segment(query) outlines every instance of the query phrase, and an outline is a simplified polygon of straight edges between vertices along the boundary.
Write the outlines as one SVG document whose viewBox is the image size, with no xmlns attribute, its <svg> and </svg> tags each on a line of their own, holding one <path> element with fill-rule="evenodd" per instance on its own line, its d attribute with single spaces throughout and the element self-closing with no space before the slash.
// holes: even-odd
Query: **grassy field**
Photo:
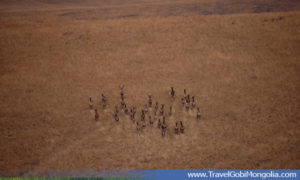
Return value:
<svg viewBox="0 0 300 180">
<path fill-rule="evenodd" d="M 279 1 L 265 1 L 278 12 L 270 12 L 263 9 L 255 11 L 259 4 L 255 0 L 248 4 L 239 4 L 234 1 L 216 1 L 192 1 L 188 3 L 181 1 L 146 2 L 132 1 L 122 4 L 118 1 L 103 1 L 103 5 L 88 1 L 86 5 L 78 4 L 51 4 L 32 0 L 33 5 L 22 9 L 14 3 L 2 2 L 0 16 L 0 170 L 23 169 L 164 169 L 194 168 L 198 169 L 219 168 L 284 168 L 295 169 L 300 168 L 300 114 L 299 110 L 300 100 L 299 88 L 300 78 L 300 19 L 299 4 L 291 0 L 289 5 Z M 112 114 L 115 104 L 119 104 L 119 84 L 125 84 L 126 104 L 138 107 L 138 120 L 141 108 L 147 103 L 147 94 L 152 93 L 154 101 L 166 104 L 166 110 L 172 103 L 175 111 L 172 117 L 167 116 L 167 135 L 163 139 L 157 126 L 148 127 L 140 133 L 136 132 L 135 126 L 126 115 L 121 115 L 119 125 L 114 120 Z M 202 114 L 201 120 L 197 122 L 195 112 L 185 112 L 179 104 L 185 87 L 191 95 L 196 96 L 196 103 Z M 100 120 L 96 122 L 87 102 L 91 95 L 100 114 Z M 184 121 L 185 133 L 180 135 L 174 135 L 175 121 Z M 108 108 L 105 112 L 100 106 L 100 96 L 102 92 L 108 97 Z M 171 86 L 175 86 L 176 96 L 175 103 L 170 100 L 169 90 Z M 182 7 L 200 7 L 193 11 Z M 224 7 L 222 13 L 217 7 Z"/>
</svg>

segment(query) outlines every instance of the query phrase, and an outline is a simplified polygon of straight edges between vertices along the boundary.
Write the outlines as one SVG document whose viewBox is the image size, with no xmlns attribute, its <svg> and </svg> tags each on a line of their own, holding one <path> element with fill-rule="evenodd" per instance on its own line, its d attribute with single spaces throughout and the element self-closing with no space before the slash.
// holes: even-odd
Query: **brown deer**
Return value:
<svg viewBox="0 0 300 180">
<path fill-rule="evenodd" d="M 93 98 L 89 97 L 89 105 L 90 109 L 93 109 L 93 106 L 92 99 Z"/>
<path fill-rule="evenodd" d="M 181 98 L 181 103 L 183 108 L 185 105 L 185 98 Z"/>
<path fill-rule="evenodd" d="M 159 111 L 158 110 L 159 103 L 157 102 L 156 101 L 155 108 L 155 112 Z"/>
<path fill-rule="evenodd" d="M 180 131 L 183 135 L 184 131 L 184 127 L 182 121 L 180 121 Z"/>
<path fill-rule="evenodd" d="M 172 114 L 172 104 L 170 107 L 169 116 L 173 115 Z"/>
<path fill-rule="evenodd" d="M 165 119 L 164 117 L 163 122 L 161 126 L 162 130 L 162 135 L 164 138 L 165 135 L 167 126 L 166 125 Z"/>
<path fill-rule="evenodd" d="M 171 95 L 173 99 L 175 96 L 175 94 L 174 87 L 171 87 Z"/>
<path fill-rule="evenodd" d="M 187 95 L 186 100 L 186 110 L 188 111 L 189 110 L 190 100 L 190 95 Z"/>
<path fill-rule="evenodd" d="M 152 97 L 150 93 L 148 96 L 148 100 L 149 108 L 153 107 L 152 106 Z"/>
<path fill-rule="evenodd" d="M 126 104 L 124 100 L 125 99 L 121 100 L 121 104 L 120 102 L 121 106 L 121 107 L 123 110 Z"/>
<path fill-rule="evenodd" d="M 120 96 L 122 101 L 124 101 L 124 97 L 125 99 L 124 94 L 124 85 L 119 85 L 120 91 Z"/>
<path fill-rule="evenodd" d="M 118 114 L 119 112 L 118 107 L 119 106 L 115 105 L 115 113 Z"/>
<path fill-rule="evenodd" d="M 114 118 L 116 122 L 120 122 L 119 121 L 118 113 L 116 111 L 114 114 Z"/>
<path fill-rule="evenodd" d="M 177 121 L 176 123 L 175 130 L 175 134 L 179 134 L 178 123 Z"/>
<path fill-rule="evenodd" d="M 161 126 L 161 122 L 159 117 L 158 122 L 158 127 L 160 130 Z"/>
<path fill-rule="evenodd" d="M 142 110 L 141 119 L 141 121 L 144 121 L 145 119 L 145 114 L 144 110 Z"/>
<path fill-rule="evenodd" d="M 95 120 L 98 121 L 99 119 L 99 115 L 97 109 L 95 109 Z"/>
<path fill-rule="evenodd" d="M 148 105 L 146 103 L 145 107 L 144 111 L 146 112 L 144 113 L 148 113 L 149 109 L 148 111 Z"/>
<path fill-rule="evenodd" d="M 104 110 L 106 107 L 106 98 L 103 93 L 102 95 L 101 93 L 102 99 L 102 106 Z"/>
<path fill-rule="evenodd" d="M 140 131 L 141 129 L 141 124 L 140 126 L 139 122 L 136 122 L 136 127 L 137 131 Z"/>
<path fill-rule="evenodd" d="M 130 116 L 132 121 L 134 122 L 135 120 L 135 116 L 136 110 L 135 112 L 135 107 L 133 107 L 130 111 Z"/>
<path fill-rule="evenodd" d="M 129 115 L 128 114 L 128 109 L 126 103 L 124 106 L 124 110 L 125 114 Z"/>
<path fill-rule="evenodd" d="M 154 123 L 151 117 L 151 115 L 149 115 L 149 122 L 151 126 L 153 126 L 153 122 Z"/>
<path fill-rule="evenodd" d="M 164 104 L 161 105 L 160 115 L 164 115 Z"/>
<path fill-rule="evenodd" d="M 196 97 L 192 96 L 192 108 L 193 110 L 196 106 L 195 102 L 195 98 Z"/>
<path fill-rule="evenodd" d="M 146 128 L 146 121 L 142 121 L 142 127 L 145 128 Z"/>
<path fill-rule="evenodd" d="M 200 120 L 201 116 L 199 107 L 197 107 L 197 120 Z"/>
</svg>

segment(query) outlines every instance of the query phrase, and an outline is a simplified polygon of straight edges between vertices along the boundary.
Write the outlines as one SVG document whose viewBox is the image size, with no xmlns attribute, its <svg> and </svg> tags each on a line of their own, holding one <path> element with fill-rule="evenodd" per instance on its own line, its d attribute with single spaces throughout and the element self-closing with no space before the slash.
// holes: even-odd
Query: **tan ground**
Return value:
<svg viewBox="0 0 300 180">
<path fill-rule="evenodd" d="M 40 11 L 33 8 L 22 10 L 11 5 L 3 6 L 0 15 L 0 170 L 23 169 L 128 169 L 229 168 L 300 168 L 300 115 L 299 111 L 300 99 L 299 89 L 300 77 L 300 11 L 264 13 L 256 14 L 213 15 L 206 16 L 191 12 L 172 15 L 161 15 L 163 8 L 158 11 L 146 11 L 161 6 L 156 2 L 148 6 L 144 3 L 127 5 L 107 4 L 108 14 L 94 7 L 64 6 L 43 6 Z M 118 125 L 114 122 L 111 112 L 115 104 L 119 103 L 119 84 L 125 84 L 126 101 L 131 106 L 141 107 L 147 102 L 147 93 L 152 93 L 154 100 L 170 106 L 169 87 L 174 85 L 177 95 L 177 99 L 174 104 L 176 112 L 173 117 L 167 117 L 168 130 L 166 138 L 162 138 L 159 129 L 147 127 L 142 133 L 138 134 L 133 123 L 123 114 Z M 191 95 L 195 95 L 203 117 L 198 123 L 195 119 L 195 112 L 191 113 L 182 112 L 178 98 L 182 95 L 185 87 Z M 93 96 L 100 113 L 100 120 L 96 123 L 88 106 L 88 97 Z M 182 120 L 186 128 L 186 134 L 177 136 L 173 134 L 174 123 L 178 120 Z M 100 107 L 100 96 L 102 92 L 108 96 L 108 109 L 105 113 Z M 168 7 L 175 4 L 167 2 L 162 3 Z M 144 11 L 139 6 L 151 7 Z M 300 10 L 294 6 L 288 10 Z M 79 16 L 75 12 L 85 12 Z M 136 15 L 127 13 L 137 11 Z"/>
</svg>

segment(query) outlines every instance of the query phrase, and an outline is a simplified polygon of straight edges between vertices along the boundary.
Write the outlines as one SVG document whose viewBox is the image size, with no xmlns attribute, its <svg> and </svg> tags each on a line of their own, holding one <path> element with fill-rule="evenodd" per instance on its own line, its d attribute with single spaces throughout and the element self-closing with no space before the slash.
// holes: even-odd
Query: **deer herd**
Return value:
<svg viewBox="0 0 300 180">
<path fill-rule="evenodd" d="M 115 109 L 113 113 L 114 120 L 118 123 L 120 120 L 119 115 L 120 117 L 121 110 L 126 116 L 130 116 L 130 120 L 136 125 L 136 130 L 139 132 L 146 128 L 147 124 L 152 128 L 156 122 L 157 128 L 161 130 L 161 133 L 163 137 L 166 135 L 167 126 L 166 119 L 167 114 L 165 110 L 165 105 L 163 104 L 159 105 L 159 102 L 155 102 L 155 106 L 153 103 L 151 94 L 148 94 L 148 101 L 140 111 L 140 118 L 136 117 L 137 111 L 136 107 L 129 108 L 125 102 L 124 85 L 119 86 L 120 90 L 120 109 L 118 105 L 115 105 Z M 181 101 L 182 109 L 185 109 L 187 112 L 197 110 L 195 114 L 195 119 L 200 120 L 201 116 L 199 107 L 196 108 L 195 97 L 187 93 L 186 89 L 184 89 L 184 94 L 182 98 L 181 96 Z M 176 121 L 175 124 L 174 133 L 178 135 L 184 133 L 184 126 L 182 121 Z M 92 98 L 90 96 L 89 101 L 89 106 L 91 110 L 94 110 L 95 120 L 98 121 L 99 119 L 99 113 L 97 109 L 94 109 Z M 101 100 L 102 108 L 105 109 L 107 108 L 107 98 L 101 93 Z M 170 93 L 172 100 L 175 100 L 175 92 L 174 87 L 171 87 Z M 173 106 L 170 104 L 168 116 L 171 117 L 173 114 Z M 148 120 L 148 124 L 147 122 L 146 118 Z"/>
</svg>

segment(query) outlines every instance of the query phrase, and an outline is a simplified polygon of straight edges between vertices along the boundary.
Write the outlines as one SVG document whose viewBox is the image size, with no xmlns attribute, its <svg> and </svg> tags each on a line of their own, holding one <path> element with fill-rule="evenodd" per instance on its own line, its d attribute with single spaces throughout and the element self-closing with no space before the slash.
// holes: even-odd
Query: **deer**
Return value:
<svg viewBox="0 0 300 180">
<path fill-rule="evenodd" d="M 186 109 L 188 112 L 189 108 L 190 100 L 190 95 L 187 95 L 186 100 Z"/>
<path fill-rule="evenodd" d="M 148 105 L 146 103 L 145 107 L 144 111 L 146 112 L 144 113 L 148 113 Z"/>
<path fill-rule="evenodd" d="M 118 122 L 119 122 L 119 119 L 118 114 L 119 113 L 115 112 L 114 117 L 115 121 Z"/>
<path fill-rule="evenodd" d="M 161 122 L 159 117 L 158 122 L 158 127 L 160 130 L 161 126 Z"/>
<path fill-rule="evenodd" d="M 162 135 L 164 138 L 165 135 L 167 126 L 166 125 L 165 119 L 164 117 L 163 122 L 161 126 L 162 130 Z"/>
<path fill-rule="evenodd" d="M 158 117 L 157 116 L 157 112 L 154 112 L 154 121 L 156 121 Z"/>
<path fill-rule="evenodd" d="M 170 93 L 173 99 L 175 96 L 175 94 L 174 87 L 171 87 L 171 93 Z"/>
<path fill-rule="evenodd" d="M 115 105 L 115 113 L 118 114 L 119 112 L 118 107 L 119 106 Z"/>
<path fill-rule="evenodd" d="M 199 107 L 197 107 L 197 120 L 200 120 L 201 116 Z"/>
<path fill-rule="evenodd" d="M 132 121 L 135 121 L 135 116 L 136 110 L 135 112 L 135 108 L 134 106 L 131 110 L 130 108 L 130 116 Z"/>
<path fill-rule="evenodd" d="M 190 95 L 188 93 L 187 97 L 186 101 L 188 102 L 186 103 L 190 103 Z"/>
<path fill-rule="evenodd" d="M 184 127 L 182 121 L 180 121 L 180 131 L 183 135 L 184 131 Z"/>
<path fill-rule="evenodd" d="M 172 104 L 170 107 L 169 116 L 173 115 L 172 114 Z"/>
<path fill-rule="evenodd" d="M 98 121 L 99 120 L 99 116 L 98 111 L 99 110 L 95 109 L 95 120 Z"/>
<path fill-rule="evenodd" d="M 120 91 L 120 96 L 122 101 L 123 101 L 125 97 L 124 96 L 124 87 L 126 86 L 122 85 L 119 85 Z"/>
<path fill-rule="evenodd" d="M 125 99 L 121 100 L 121 104 L 120 102 L 121 106 L 121 107 L 123 110 L 126 104 L 124 100 Z"/>
<path fill-rule="evenodd" d="M 141 121 L 144 121 L 145 119 L 145 114 L 144 110 L 142 110 L 141 119 Z"/>
<path fill-rule="evenodd" d="M 126 104 L 124 104 L 124 110 L 125 114 L 128 114 L 128 109 Z"/>
<path fill-rule="evenodd" d="M 179 134 L 178 123 L 179 122 L 176 122 L 175 129 L 175 134 Z"/>
<path fill-rule="evenodd" d="M 189 103 L 186 103 L 186 111 L 189 111 Z"/>
<path fill-rule="evenodd" d="M 140 126 L 139 122 L 136 122 L 136 127 L 137 131 L 140 131 L 141 129 L 141 124 Z"/>
<path fill-rule="evenodd" d="M 93 106 L 92 99 L 93 98 L 89 97 L 89 105 L 90 109 L 93 109 Z"/>
<path fill-rule="evenodd" d="M 181 103 L 183 108 L 185 105 L 185 99 L 183 98 L 181 98 Z"/>
<path fill-rule="evenodd" d="M 195 102 L 195 98 L 196 97 L 192 96 L 192 108 L 193 110 L 196 106 Z"/>
<path fill-rule="evenodd" d="M 145 128 L 146 128 L 146 121 L 142 121 L 142 127 Z"/>
<path fill-rule="evenodd" d="M 151 117 L 151 115 L 149 115 L 149 122 L 152 127 L 153 125 L 153 121 Z"/>
<path fill-rule="evenodd" d="M 155 112 L 159 111 L 158 110 L 159 103 L 157 102 L 156 101 L 155 108 Z"/>
<path fill-rule="evenodd" d="M 148 100 L 149 108 L 153 107 L 152 106 L 152 95 L 150 93 L 148 96 Z"/>
<path fill-rule="evenodd" d="M 103 93 L 102 95 L 101 93 L 102 99 L 102 104 L 104 110 L 106 107 L 106 98 Z"/>
<path fill-rule="evenodd" d="M 161 105 L 160 115 L 164 115 L 164 104 Z"/>
<path fill-rule="evenodd" d="M 134 122 L 135 120 L 136 108 L 134 106 L 132 110 L 132 116 Z"/>
</svg>

